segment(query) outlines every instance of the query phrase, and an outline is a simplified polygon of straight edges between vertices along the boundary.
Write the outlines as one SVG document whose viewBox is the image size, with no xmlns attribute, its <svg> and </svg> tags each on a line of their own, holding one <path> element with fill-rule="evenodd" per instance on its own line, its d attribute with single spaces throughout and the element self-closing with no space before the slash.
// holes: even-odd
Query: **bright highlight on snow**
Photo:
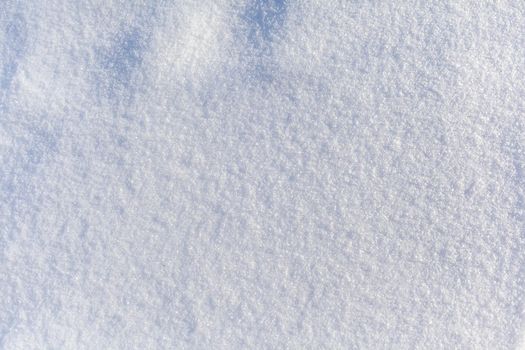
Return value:
<svg viewBox="0 0 525 350">
<path fill-rule="evenodd" d="M 0 4 L 0 349 L 518 349 L 524 343 L 525 282 L 525 1 L 438 1 L 230 0 L 137 1 L 3 0 Z"/>
</svg>

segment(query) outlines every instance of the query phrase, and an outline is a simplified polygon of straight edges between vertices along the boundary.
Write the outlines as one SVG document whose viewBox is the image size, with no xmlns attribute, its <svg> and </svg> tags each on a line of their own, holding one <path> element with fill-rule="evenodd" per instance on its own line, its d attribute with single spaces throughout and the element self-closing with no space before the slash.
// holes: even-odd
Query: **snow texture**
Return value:
<svg viewBox="0 0 525 350">
<path fill-rule="evenodd" d="M 522 339 L 525 293 L 525 4 L 524 0 L 214 0 L 19 0 L 1 0 L 0 5 L 0 349 L 517 349 Z"/>
</svg>

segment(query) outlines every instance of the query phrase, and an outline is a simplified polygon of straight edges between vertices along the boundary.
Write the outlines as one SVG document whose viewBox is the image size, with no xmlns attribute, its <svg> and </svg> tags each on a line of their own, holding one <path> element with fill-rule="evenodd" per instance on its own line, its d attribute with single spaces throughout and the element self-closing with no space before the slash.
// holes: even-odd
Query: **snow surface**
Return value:
<svg viewBox="0 0 525 350">
<path fill-rule="evenodd" d="M 179 1 L 55 0 L 1 0 L 0 9 L 0 349 L 514 349 L 520 346 L 524 318 L 525 274 L 525 4 L 523 0 L 392 1 L 364 0 L 183 0 Z"/>
</svg>

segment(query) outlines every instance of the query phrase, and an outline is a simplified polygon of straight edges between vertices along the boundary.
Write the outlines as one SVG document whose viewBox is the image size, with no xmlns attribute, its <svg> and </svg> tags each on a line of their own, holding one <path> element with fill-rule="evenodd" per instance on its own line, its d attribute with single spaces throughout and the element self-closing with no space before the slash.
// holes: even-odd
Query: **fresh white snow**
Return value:
<svg viewBox="0 0 525 350">
<path fill-rule="evenodd" d="M 517 349 L 524 338 L 525 258 L 525 4 L 523 0 L 391 1 L 365 0 L 168 0 L 164 1 L 70 0 L 0 0 L 0 349 Z"/>
</svg>

